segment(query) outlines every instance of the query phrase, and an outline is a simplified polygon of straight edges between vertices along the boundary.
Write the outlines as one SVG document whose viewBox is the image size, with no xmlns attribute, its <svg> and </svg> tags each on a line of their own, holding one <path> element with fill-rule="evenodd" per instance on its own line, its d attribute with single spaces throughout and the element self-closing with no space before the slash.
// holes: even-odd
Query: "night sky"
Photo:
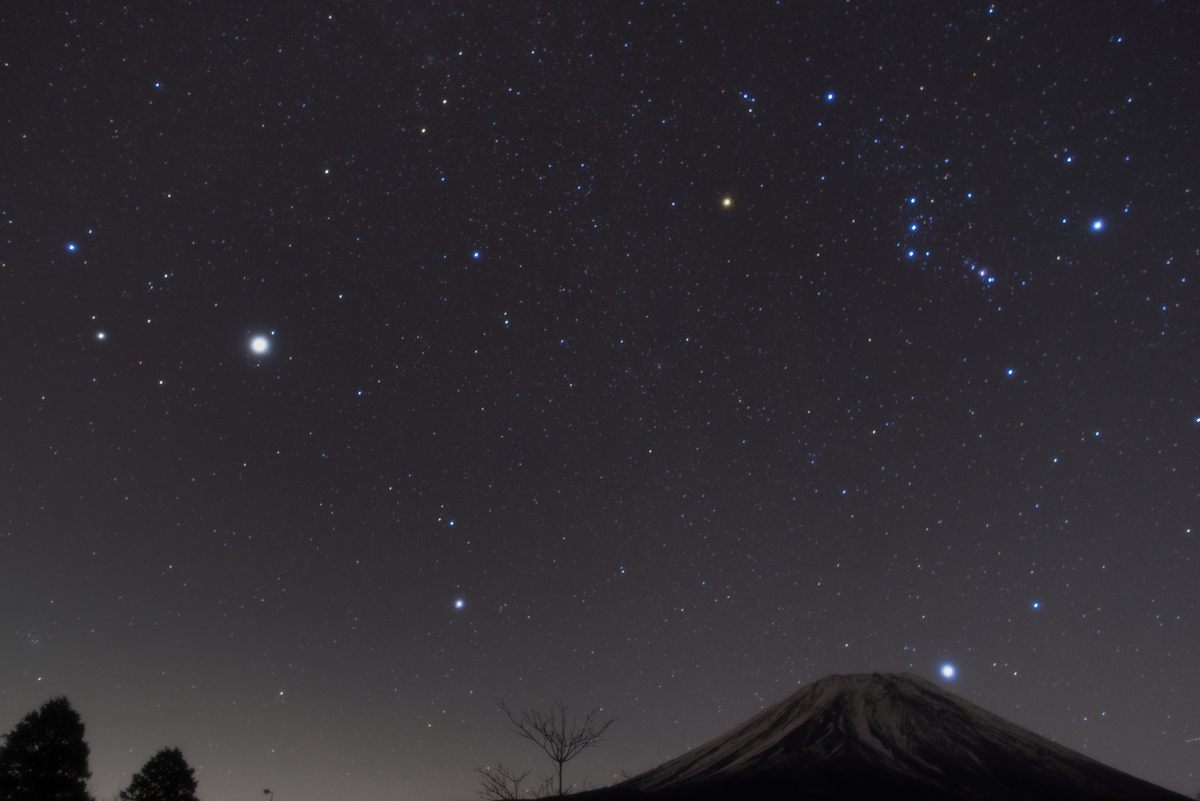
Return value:
<svg viewBox="0 0 1200 801">
<path fill-rule="evenodd" d="M 67 694 L 87 722 L 96 796 L 108 799 L 158 747 L 181 746 L 210 801 L 262 798 L 266 786 L 282 801 L 470 798 L 481 764 L 549 771 L 549 762 L 506 730 L 495 697 L 519 708 L 559 699 L 620 717 L 605 743 L 567 767 L 567 780 L 603 784 L 676 755 L 828 672 L 910 670 L 1078 750 L 1182 792 L 1200 790 L 1200 694 L 1200 5 L 1186 0 L 972 2 L 472 2 L 15 2 L 0 13 L 0 731 L 53 695 Z"/>
</svg>

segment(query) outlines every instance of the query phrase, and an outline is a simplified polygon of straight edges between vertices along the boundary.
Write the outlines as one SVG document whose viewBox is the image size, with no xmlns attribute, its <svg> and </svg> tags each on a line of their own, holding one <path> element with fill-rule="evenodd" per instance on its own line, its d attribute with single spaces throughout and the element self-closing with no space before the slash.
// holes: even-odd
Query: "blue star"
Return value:
<svg viewBox="0 0 1200 801">
<path fill-rule="evenodd" d="M 942 677 L 947 680 L 953 680 L 957 674 L 957 668 L 951 663 L 945 663 L 940 667 L 939 671 Z"/>
<path fill-rule="evenodd" d="M 915 205 L 917 202 L 918 198 L 915 196 L 910 196 L 908 199 L 908 203 L 911 205 Z"/>
<path fill-rule="evenodd" d="M 477 249 L 472 251 L 470 255 L 471 259 L 476 261 L 480 260 L 482 256 L 482 252 Z"/>
<path fill-rule="evenodd" d="M 836 92 L 830 90 L 825 93 L 823 97 L 824 101 L 828 104 L 835 102 L 836 98 Z"/>
<path fill-rule="evenodd" d="M 70 253 L 74 253 L 78 251 L 78 247 L 77 243 L 73 242 L 69 242 L 65 245 L 65 249 Z"/>
<path fill-rule="evenodd" d="M 1011 367 L 1006 369 L 1005 373 L 1007 377 L 1014 377 L 1016 373 L 1016 369 Z"/>
<path fill-rule="evenodd" d="M 1034 600 L 1036 601 L 1032 601 L 1031 606 L 1032 610 L 1039 610 L 1041 605 L 1040 606 L 1040 601 Z"/>
<path fill-rule="evenodd" d="M 1096 218 L 1090 223 L 1090 227 L 1093 232 L 1099 232 L 1104 230 L 1106 225 L 1103 218 Z"/>
<path fill-rule="evenodd" d="M 460 597 L 454 600 L 453 605 L 455 610 L 463 610 L 465 607 L 465 599 Z"/>
<path fill-rule="evenodd" d="M 914 222 L 909 225 L 909 228 L 910 232 L 915 232 L 917 231 L 919 227 L 918 223 Z"/>
</svg>

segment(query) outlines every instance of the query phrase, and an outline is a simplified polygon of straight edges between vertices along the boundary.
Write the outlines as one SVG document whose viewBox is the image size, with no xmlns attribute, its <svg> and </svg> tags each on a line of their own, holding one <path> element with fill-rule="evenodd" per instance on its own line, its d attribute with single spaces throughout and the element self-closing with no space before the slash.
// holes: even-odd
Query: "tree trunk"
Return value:
<svg viewBox="0 0 1200 801">
<path fill-rule="evenodd" d="M 563 796 L 563 763 L 559 762 L 558 766 L 559 770 L 558 781 L 558 794 L 560 797 Z"/>
</svg>

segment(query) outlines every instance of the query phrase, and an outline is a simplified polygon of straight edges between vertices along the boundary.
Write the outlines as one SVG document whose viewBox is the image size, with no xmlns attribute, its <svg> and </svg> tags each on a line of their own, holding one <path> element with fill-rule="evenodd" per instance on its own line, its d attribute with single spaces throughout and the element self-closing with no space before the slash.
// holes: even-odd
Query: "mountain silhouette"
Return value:
<svg viewBox="0 0 1200 801">
<path fill-rule="evenodd" d="M 838 800 L 920 801 L 1186 801 L 1185 797 L 1103 764 L 1008 721 L 911 674 L 832 675 L 803 688 L 716 739 L 614 787 L 580 795 L 589 801 L 827 801 Z"/>
</svg>

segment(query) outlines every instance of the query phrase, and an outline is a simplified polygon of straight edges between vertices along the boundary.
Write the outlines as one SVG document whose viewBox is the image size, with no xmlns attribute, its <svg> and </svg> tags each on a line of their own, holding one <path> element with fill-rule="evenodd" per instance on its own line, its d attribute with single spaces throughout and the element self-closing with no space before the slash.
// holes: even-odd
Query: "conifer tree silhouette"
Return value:
<svg viewBox="0 0 1200 801">
<path fill-rule="evenodd" d="M 64 696 L 49 701 L 20 721 L 5 738 L 0 750 L 0 801 L 93 801 L 87 789 L 87 781 L 91 775 L 88 766 L 89 748 L 84 739 L 84 726 L 81 719 Z"/>
<path fill-rule="evenodd" d="M 180 750 L 175 747 L 161 750 L 152 757 L 133 778 L 129 786 L 120 793 L 120 800 L 125 801 L 197 801 L 196 793 L 197 785 L 193 770 L 185 760 Z"/>
</svg>

